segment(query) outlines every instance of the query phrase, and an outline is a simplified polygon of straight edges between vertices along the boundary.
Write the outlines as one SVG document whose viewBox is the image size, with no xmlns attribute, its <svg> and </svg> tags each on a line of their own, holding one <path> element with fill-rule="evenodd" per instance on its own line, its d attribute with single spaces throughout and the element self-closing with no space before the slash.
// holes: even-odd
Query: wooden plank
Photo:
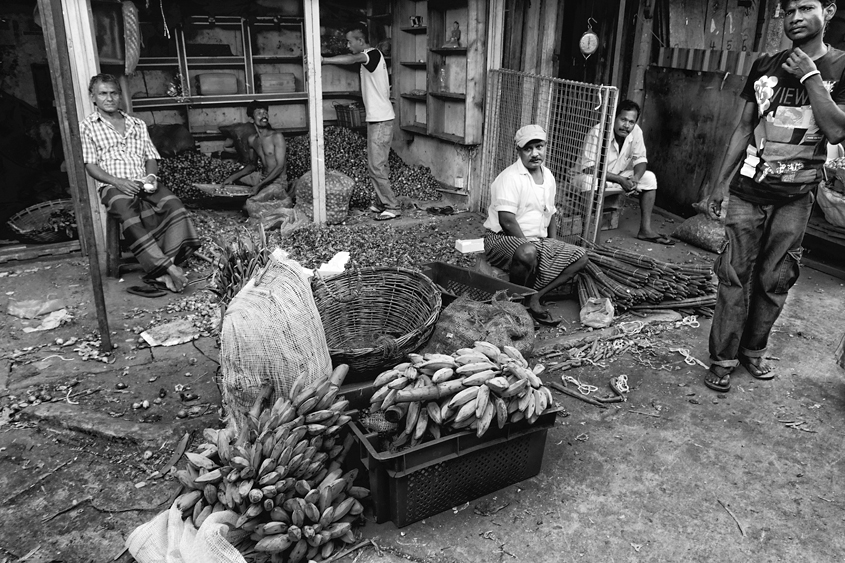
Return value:
<svg viewBox="0 0 845 563">
<path fill-rule="evenodd" d="M 0 247 L 0 263 L 6 263 L 12 261 L 17 261 L 32 260 L 46 257 L 67 255 L 81 250 L 81 245 L 79 240 L 60 243 L 40 245 L 27 245 L 10 247 L 4 248 Z"/>
<path fill-rule="evenodd" d="M 686 29 L 686 44 L 683 46 L 690 49 L 699 48 L 707 48 L 708 44 L 705 41 L 705 29 L 707 18 L 707 5 L 699 0 L 686 0 L 685 5 L 686 18 L 687 22 Z"/>
<path fill-rule="evenodd" d="M 84 117 L 93 110 L 87 91 L 89 78 L 100 72 L 94 35 L 93 17 L 88 0 L 84 2 L 66 0 L 51 0 L 51 2 L 60 2 L 63 8 L 62 20 L 64 24 L 70 63 L 69 76 L 68 80 L 73 86 L 75 94 L 72 99 L 78 116 Z M 99 248 L 105 248 L 106 214 L 99 200 L 96 182 L 85 174 L 85 181 L 77 185 L 71 184 L 71 191 L 87 189 L 89 193 L 89 208 L 95 224 L 99 228 L 95 229 L 95 239 Z M 98 258 L 101 272 L 105 272 L 106 268 L 105 252 Z M 81 240 L 83 252 L 88 253 L 87 241 Z M 78 207 L 79 203 L 75 203 L 76 213 L 83 212 Z M 75 201 L 80 202 L 80 198 L 76 196 Z"/>
<path fill-rule="evenodd" d="M 540 35 L 540 42 L 539 46 L 540 60 L 538 64 L 538 74 L 545 76 L 555 76 L 555 71 L 557 63 L 557 55 L 561 33 L 558 30 L 559 13 L 564 9 L 561 3 L 547 1 L 543 2 L 541 14 L 542 31 Z"/>
<path fill-rule="evenodd" d="M 79 125 L 80 117 L 77 111 L 70 54 L 68 50 L 69 41 L 63 16 L 63 2 L 59 0 L 37 0 L 42 19 L 48 59 L 51 63 L 53 89 L 56 94 L 56 108 L 61 130 L 66 160 L 68 165 L 70 181 L 78 183 L 77 196 L 79 200 L 77 220 L 81 239 L 85 240 L 88 253 L 88 264 L 101 341 L 100 347 L 103 352 L 111 353 L 113 349 L 111 339 L 102 283 L 102 270 L 99 258 L 106 252 L 98 252 L 97 248 L 106 248 L 98 245 L 90 196 L 87 186 L 87 175 L 82 165 L 83 161 Z"/>
<path fill-rule="evenodd" d="M 742 51 L 756 51 L 755 38 L 757 32 L 757 28 L 760 5 L 760 0 L 750 0 L 752 6 L 744 7 L 737 7 L 741 11 L 741 22 L 739 26 L 739 49 Z"/>
<path fill-rule="evenodd" d="M 718 49 L 729 48 L 724 46 L 727 20 L 726 3 L 724 0 L 708 0 L 706 7 L 706 11 L 704 23 L 704 44 L 702 47 L 709 49 Z M 728 0 L 735 4 L 737 0 Z"/>
<path fill-rule="evenodd" d="M 497 69 L 502 67 L 502 62 L 505 37 L 505 0 L 490 0 L 490 12 L 489 23 L 487 33 L 490 55 L 487 60 L 487 71 Z"/>
<path fill-rule="evenodd" d="M 533 1 L 529 3 L 521 31 L 524 38 L 523 45 L 523 50 L 521 62 L 521 69 L 525 72 L 533 74 L 537 74 L 539 69 L 538 54 L 539 43 L 541 40 L 540 34 L 536 31 L 542 29 L 542 22 L 540 20 L 542 2 Z"/>
<path fill-rule="evenodd" d="M 484 117 L 483 112 L 485 95 L 487 63 L 486 59 L 487 47 L 487 2 L 479 0 L 470 0 L 468 8 L 466 76 L 466 91 L 464 133 L 467 144 L 478 144 L 482 143 Z"/>
<path fill-rule="evenodd" d="M 307 0 L 305 4 L 305 50 L 307 89 L 309 95 L 308 110 L 309 133 L 313 195 L 313 217 L 314 223 L 321 224 L 325 223 L 327 218 L 326 203 L 325 166 L 323 119 L 323 106 L 321 69 L 320 18 L 320 0 Z"/>
<path fill-rule="evenodd" d="M 631 75 L 629 82 L 627 98 L 633 100 L 642 106 L 644 98 L 644 85 L 646 72 L 651 60 L 652 33 L 654 18 L 645 18 L 643 12 L 644 8 L 642 3 L 640 3 L 635 32 L 634 54 L 631 64 Z"/>
<path fill-rule="evenodd" d="M 505 56 L 502 64 L 503 68 L 515 70 L 522 70 L 521 65 L 521 57 L 523 45 L 523 34 L 512 30 L 522 30 L 523 26 L 526 0 L 507 0 L 509 18 L 506 22 L 506 28 L 512 32 L 506 33 L 505 48 Z"/>
<path fill-rule="evenodd" d="M 622 50 L 625 34 L 625 27 L 626 0 L 619 0 L 619 8 L 617 14 L 617 24 L 614 44 L 613 57 L 611 62 L 612 72 L 611 84 L 620 87 L 623 68 Z"/>
<path fill-rule="evenodd" d="M 643 107 L 643 115 L 660 115 L 659 119 L 650 119 L 643 126 L 646 145 L 651 153 L 663 155 L 648 164 L 666 190 L 658 190 L 658 205 L 662 208 L 685 217 L 695 214 L 691 204 L 701 200 L 709 190 L 721 164 L 727 144 L 740 116 L 743 106 L 738 96 L 745 83 L 745 78 L 732 73 L 725 78 L 723 73 L 705 72 L 694 74 L 681 70 L 649 68 L 647 78 L 649 93 Z M 700 143 L 703 138 L 708 139 L 707 143 Z"/>
</svg>

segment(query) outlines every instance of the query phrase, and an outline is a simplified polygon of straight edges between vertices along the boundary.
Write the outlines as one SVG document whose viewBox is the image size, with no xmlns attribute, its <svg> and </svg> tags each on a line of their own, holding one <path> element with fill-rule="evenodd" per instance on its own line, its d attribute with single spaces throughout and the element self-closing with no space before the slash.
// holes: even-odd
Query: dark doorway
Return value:
<svg viewBox="0 0 845 563">
<path fill-rule="evenodd" d="M 52 84 L 49 64 L 33 63 L 31 67 L 36 96 L 36 104 L 43 118 L 49 118 L 56 119 L 57 114 L 55 106 L 55 97 Z"/>
</svg>

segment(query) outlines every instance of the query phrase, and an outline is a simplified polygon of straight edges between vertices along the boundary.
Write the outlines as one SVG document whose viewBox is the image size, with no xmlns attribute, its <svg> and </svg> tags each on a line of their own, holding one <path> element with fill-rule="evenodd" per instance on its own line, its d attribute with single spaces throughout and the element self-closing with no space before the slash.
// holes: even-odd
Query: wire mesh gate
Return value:
<svg viewBox="0 0 845 563">
<path fill-rule="evenodd" d="M 502 69 L 490 71 L 485 110 L 485 127 L 482 163 L 481 210 L 486 211 L 490 203 L 490 186 L 498 174 L 518 158 L 513 138 L 517 129 L 524 125 L 534 123 L 541 125 L 547 132 L 546 166 L 552 171 L 557 182 L 558 239 L 577 244 L 582 238 L 594 243 L 601 225 L 606 172 L 605 167 L 590 164 L 604 162 L 611 136 L 618 95 L 617 88 L 576 82 Z"/>
</svg>

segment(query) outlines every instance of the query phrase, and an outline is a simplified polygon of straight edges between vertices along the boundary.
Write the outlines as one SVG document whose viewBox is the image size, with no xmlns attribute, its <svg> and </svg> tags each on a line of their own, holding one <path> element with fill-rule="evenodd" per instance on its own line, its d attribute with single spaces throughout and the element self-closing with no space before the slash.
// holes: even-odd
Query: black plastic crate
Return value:
<svg viewBox="0 0 845 563">
<path fill-rule="evenodd" d="M 440 262 L 433 262 L 423 265 L 423 273 L 433 281 L 441 290 L 443 306 L 446 306 L 460 296 L 468 298 L 472 300 L 489 303 L 497 291 L 504 290 L 512 301 L 521 302 L 537 292 L 533 289 L 515 284 L 462 267 Z"/>
<path fill-rule="evenodd" d="M 367 471 L 376 521 L 380 523 L 391 521 L 399 528 L 537 475 L 540 471 L 548 429 L 554 426 L 559 409 L 549 409 L 531 426 L 524 421 L 506 425 L 504 429 L 492 428 L 481 439 L 472 431 L 460 432 L 395 453 L 377 451 L 379 438 L 377 433 L 367 433 L 356 423 L 349 424 L 361 447 L 362 462 Z"/>
</svg>

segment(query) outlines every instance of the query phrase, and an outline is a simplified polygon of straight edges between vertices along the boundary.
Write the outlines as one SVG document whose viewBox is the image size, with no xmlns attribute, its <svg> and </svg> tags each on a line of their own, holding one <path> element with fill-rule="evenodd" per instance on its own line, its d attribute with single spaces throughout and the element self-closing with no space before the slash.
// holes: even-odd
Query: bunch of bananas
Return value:
<svg viewBox="0 0 845 563">
<path fill-rule="evenodd" d="M 373 385 L 375 391 L 371 399 L 371 413 L 381 411 L 388 422 L 396 423 L 401 432 L 391 445 L 391 450 L 409 444 L 413 446 L 423 441 L 427 433 L 435 439 L 440 438 L 443 429 L 475 429 L 479 438 L 487 432 L 494 420 L 500 429 L 510 422 L 516 422 L 524 419 L 532 425 L 545 410 L 554 405 L 551 390 L 544 386 L 538 376 L 545 368 L 539 363 L 532 369 L 519 351 L 511 346 L 498 347 L 488 342 L 476 341 L 473 348 L 462 348 L 450 355 L 442 354 L 408 355 L 409 360 L 379 374 Z"/>
<path fill-rule="evenodd" d="M 305 386 L 301 379 L 294 383 L 288 396 L 280 396 L 270 408 L 260 411 L 260 398 L 234 443 L 235 431 L 230 427 L 219 430 L 208 429 L 203 433 L 206 440 L 194 453 L 185 453 L 189 464 L 175 475 L 187 491 L 175 499 L 184 519 L 190 518 L 198 529 L 212 512 L 229 509 L 240 515 L 228 539 L 242 551 L 271 554 L 270 561 L 300 562 L 307 559 L 317 561 L 329 557 L 344 544 L 355 541 L 352 526 L 364 510 L 360 500 L 369 495 L 369 490 L 353 485 L 358 470 L 342 471 L 341 465 L 354 439 L 350 434 L 341 442 L 340 431 L 351 419 L 346 413 L 349 401 L 338 397 L 339 387 L 349 369 L 342 364 L 331 375 Z"/>
</svg>

